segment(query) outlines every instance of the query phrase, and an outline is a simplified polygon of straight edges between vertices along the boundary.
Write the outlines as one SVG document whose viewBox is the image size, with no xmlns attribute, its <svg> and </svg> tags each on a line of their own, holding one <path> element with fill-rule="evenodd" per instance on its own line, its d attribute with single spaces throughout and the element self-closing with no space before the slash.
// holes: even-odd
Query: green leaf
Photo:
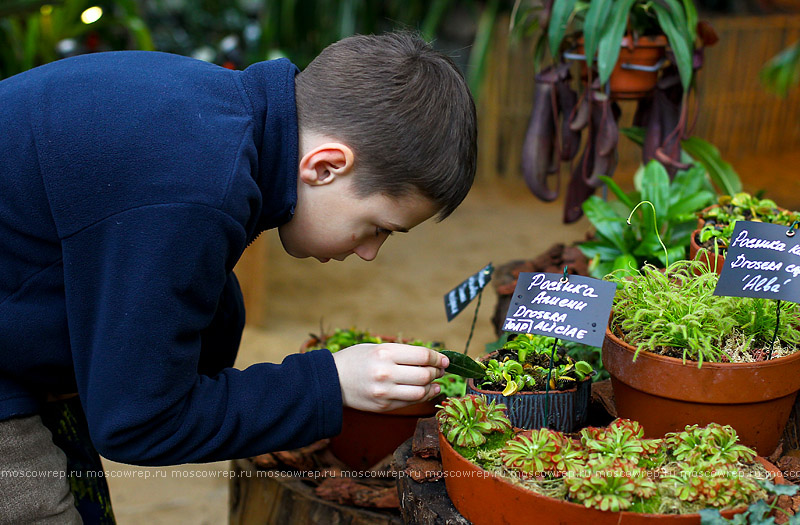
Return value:
<svg viewBox="0 0 800 525">
<path fill-rule="evenodd" d="M 557 57 L 561 43 L 563 40 L 568 22 L 577 0 L 555 0 L 553 3 L 548 30 L 548 36 L 550 49 L 553 56 Z"/>
<path fill-rule="evenodd" d="M 630 209 L 631 209 L 636 205 L 623 190 L 609 177 L 604 175 L 600 175 L 599 177 L 621 202 Z"/>
<path fill-rule="evenodd" d="M 697 33 L 698 13 L 693 0 L 683 0 L 683 6 L 686 16 L 686 25 L 689 32 L 690 42 L 693 44 L 697 37 Z"/>
<path fill-rule="evenodd" d="M 800 80 L 800 40 L 784 49 L 768 61 L 764 66 L 759 74 L 760 79 L 765 88 L 781 97 L 786 97 L 791 87 L 797 85 Z"/>
<path fill-rule="evenodd" d="M 653 204 L 653 208 L 646 204 L 639 208 L 643 210 L 644 218 L 652 217 L 655 210 L 656 224 L 660 226 L 667 215 L 669 210 L 670 186 L 670 181 L 668 173 L 662 164 L 655 160 L 651 160 L 646 166 L 642 177 L 641 188 L 641 197 L 642 201 L 649 201 Z"/>
<path fill-rule="evenodd" d="M 627 138 L 640 146 L 644 145 L 645 130 L 643 127 L 635 126 L 620 128 L 621 134 L 627 137 Z"/>
<path fill-rule="evenodd" d="M 633 255 L 629 254 L 623 254 L 618 257 L 613 261 L 613 265 L 612 270 L 625 270 L 633 274 L 639 269 L 639 265 L 637 259 Z"/>
<path fill-rule="evenodd" d="M 445 372 L 461 376 L 466 378 L 481 379 L 485 376 L 485 366 L 467 355 L 457 352 L 445 350 L 438 351 L 450 359 L 450 365 L 446 368 Z"/>
<path fill-rule="evenodd" d="M 734 170 L 731 165 L 722 159 L 718 149 L 710 143 L 698 137 L 691 137 L 682 141 L 681 145 L 686 151 L 690 155 L 704 166 L 710 177 L 722 194 L 733 195 L 742 191 L 742 185 L 738 175 Z"/>
<path fill-rule="evenodd" d="M 701 519 L 701 525 L 728 525 L 729 523 L 721 514 L 719 510 L 713 509 L 703 509 L 699 511 Z"/>
<path fill-rule="evenodd" d="M 669 218 L 678 217 L 685 214 L 690 214 L 701 210 L 714 202 L 714 194 L 704 190 L 687 197 L 678 202 L 674 203 L 669 210 Z"/>
<path fill-rule="evenodd" d="M 590 3 L 589 8 L 585 16 L 583 29 L 584 39 L 584 47 L 587 66 L 592 67 L 599 40 L 598 35 L 602 34 L 607 22 L 609 13 L 613 4 L 613 0 L 595 0 Z"/>
<path fill-rule="evenodd" d="M 684 91 L 688 91 L 689 87 L 691 83 L 693 70 L 692 61 L 693 52 L 692 45 L 688 40 L 688 35 L 685 27 L 682 28 L 677 26 L 673 18 L 668 10 L 662 6 L 654 3 L 652 6 L 656 13 L 658 21 L 668 40 L 676 61 Z"/>
<path fill-rule="evenodd" d="M 625 31 L 630 10 L 635 0 L 620 0 L 614 3 L 610 19 L 600 40 L 598 48 L 598 73 L 601 84 L 606 84 L 615 65 L 619 56 L 622 39 Z"/>
<path fill-rule="evenodd" d="M 597 196 L 592 196 L 584 202 L 582 206 L 585 215 L 598 232 L 605 236 L 615 246 L 622 252 L 626 252 L 623 229 L 625 225 L 625 220 L 621 218 L 614 212 L 612 207 Z"/>
<path fill-rule="evenodd" d="M 620 249 L 608 243 L 597 241 L 586 241 L 578 245 L 579 248 L 588 259 L 591 259 L 596 256 L 599 256 L 601 260 L 612 261 L 621 255 Z"/>
</svg>

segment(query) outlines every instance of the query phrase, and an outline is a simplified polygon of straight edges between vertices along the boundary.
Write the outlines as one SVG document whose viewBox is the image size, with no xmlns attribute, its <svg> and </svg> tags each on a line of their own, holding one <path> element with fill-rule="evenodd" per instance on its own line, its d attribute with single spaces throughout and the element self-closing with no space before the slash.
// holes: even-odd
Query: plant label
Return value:
<svg viewBox="0 0 800 525">
<path fill-rule="evenodd" d="M 596 347 L 602 346 L 616 288 L 614 283 L 583 276 L 571 275 L 565 280 L 561 274 L 549 273 L 520 273 L 503 327 L 504 331 L 539 334 L 577 342 Z"/>
<path fill-rule="evenodd" d="M 494 269 L 491 262 L 482 269 L 462 282 L 444 296 L 444 304 L 448 322 L 457 316 L 483 289 L 490 281 Z"/>
<path fill-rule="evenodd" d="M 800 302 L 800 235 L 795 235 L 796 230 L 790 229 L 788 226 L 761 222 L 737 221 L 735 225 L 724 263 L 714 294 L 722 296 L 753 297 Z"/>
</svg>

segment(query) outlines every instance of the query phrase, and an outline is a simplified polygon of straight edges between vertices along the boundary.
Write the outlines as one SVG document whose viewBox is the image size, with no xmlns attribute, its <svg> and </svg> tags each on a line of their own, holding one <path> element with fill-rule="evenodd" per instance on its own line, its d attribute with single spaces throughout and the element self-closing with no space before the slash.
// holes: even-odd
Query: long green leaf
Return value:
<svg viewBox="0 0 800 525">
<path fill-rule="evenodd" d="M 599 43 L 598 50 L 598 74 L 601 84 L 607 83 L 619 56 L 622 39 L 625 31 L 630 10 L 635 0 L 620 0 L 614 3 L 611 13 L 611 17 L 607 24 L 606 29 Z"/>
<path fill-rule="evenodd" d="M 623 190 L 609 177 L 604 175 L 600 175 L 599 177 L 614 194 L 627 208 L 632 209 L 635 204 Z"/>
<path fill-rule="evenodd" d="M 445 350 L 438 351 L 449 358 L 450 363 L 444 372 L 455 374 L 467 378 L 480 379 L 485 376 L 485 366 L 467 355 L 457 352 Z"/>
<path fill-rule="evenodd" d="M 685 27 L 678 26 L 669 11 L 661 5 L 653 4 L 652 6 L 655 12 L 659 23 L 667 38 L 675 58 L 684 91 L 687 91 L 691 83 L 693 70 L 692 61 L 692 56 L 693 52 L 691 43 L 688 40 L 688 35 Z"/>
<path fill-rule="evenodd" d="M 590 4 L 584 20 L 583 32 L 584 38 L 584 47 L 587 66 L 592 67 L 599 40 L 599 35 L 602 34 L 607 23 L 610 11 L 613 4 L 613 0 L 594 0 Z"/>
<path fill-rule="evenodd" d="M 761 81 L 765 88 L 781 97 L 786 97 L 790 89 L 800 83 L 800 40 L 784 49 L 768 61 L 762 69 L 759 75 Z"/>
<path fill-rule="evenodd" d="M 560 46 L 565 34 L 567 25 L 577 0 L 554 0 L 551 12 L 548 30 L 548 40 L 551 52 L 554 57 L 558 55 Z"/>
<path fill-rule="evenodd" d="M 686 24 L 689 32 L 690 42 L 694 43 L 697 37 L 697 33 L 698 13 L 693 0 L 683 0 L 683 5 L 686 16 Z"/>
<path fill-rule="evenodd" d="M 645 167 L 642 180 L 641 193 L 642 201 L 650 201 L 655 209 L 655 213 L 657 224 L 661 225 L 668 214 L 669 208 L 670 181 L 668 173 L 662 164 L 655 160 L 651 160 Z M 645 210 L 643 212 L 645 219 L 652 216 L 652 207 L 649 211 Z M 640 208 L 651 208 L 645 204 Z"/>
<path fill-rule="evenodd" d="M 604 236 L 623 253 L 626 251 L 626 244 L 624 238 L 625 219 L 616 214 L 611 206 L 597 196 L 592 196 L 583 203 L 582 208 L 587 218 L 600 234 Z"/>
<path fill-rule="evenodd" d="M 642 146 L 644 142 L 645 133 L 645 129 L 643 127 L 635 126 L 620 128 L 620 133 L 638 145 Z"/>
<path fill-rule="evenodd" d="M 494 26 L 498 10 L 498 0 L 490 0 L 483 9 L 478 22 L 478 27 L 471 51 L 469 56 L 468 73 L 468 83 L 473 96 L 476 100 L 480 98 L 481 84 L 484 77 L 484 72 Z"/>
<path fill-rule="evenodd" d="M 731 165 L 722 159 L 718 149 L 710 143 L 698 137 L 691 137 L 682 141 L 681 145 L 688 154 L 703 165 L 708 173 L 710 178 L 721 192 L 728 195 L 733 195 L 742 191 L 742 186 L 740 178 Z"/>
</svg>

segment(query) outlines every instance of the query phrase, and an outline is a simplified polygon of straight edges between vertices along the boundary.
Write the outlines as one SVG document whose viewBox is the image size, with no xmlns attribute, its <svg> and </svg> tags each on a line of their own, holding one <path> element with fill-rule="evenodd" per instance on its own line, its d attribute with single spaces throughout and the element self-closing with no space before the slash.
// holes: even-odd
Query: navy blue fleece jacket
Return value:
<svg viewBox="0 0 800 525">
<path fill-rule="evenodd" d="M 239 72 L 184 57 L 154 52 L 120 52 L 79 56 L 46 65 L 0 81 L 0 420 L 36 413 L 46 395 L 78 391 L 94 443 L 100 454 L 118 461 L 148 465 L 221 460 L 303 445 L 340 431 L 342 404 L 338 375 L 329 351 L 288 356 L 281 364 L 258 364 L 241 371 L 220 366 L 232 364 L 244 321 L 241 295 L 232 270 L 248 243 L 262 231 L 290 221 L 296 201 L 298 138 L 294 93 L 295 66 L 285 60 L 258 63 Z"/>
</svg>

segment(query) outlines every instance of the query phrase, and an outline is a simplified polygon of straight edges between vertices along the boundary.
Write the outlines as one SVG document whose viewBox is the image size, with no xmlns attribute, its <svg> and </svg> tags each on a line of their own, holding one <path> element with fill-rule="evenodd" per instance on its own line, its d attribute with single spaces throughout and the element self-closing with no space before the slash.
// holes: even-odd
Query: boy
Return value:
<svg viewBox="0 0 800 525">
<path fill-rule="evenodd" d="M 392 232 L 405 232 L 436 214 L 442 220 L 463 200 L 475 177 L 476 112 L 466 84 L 451 61 L 411 34 L 349 37 L 327 48 L 300 74 L 288 60 L 261 62 L 239 73 L 187 58 L 160 53 L 130 52 L 87 55 L 51 63 L 0 82 L 0 263 L 0 470 L 65 472 L 65 457 L 42 423 L 53 400 L 73 395 L 80 419 L 85 416 L 94 449 L 109 459 L 146 466 L 222 460 L 297 447 L 340 432 L 342 405 L 379 412 L 433 397 L 448 360 L 432 350 L 399 344 L 359 345 L 332 355 L 327 350 L 288 356 L 281 365 L 262 363 L 240 371 L 232 367 L 244 324 L 242 296 L 232 270 L 245 247 L 264 230 L 277 227 L 285 250 L 292 256 L 342 260 L 352 254 L 371 261 Z M 64 477 L 0 478 L 0 522 L 80 522 Z"/>
</svg>

